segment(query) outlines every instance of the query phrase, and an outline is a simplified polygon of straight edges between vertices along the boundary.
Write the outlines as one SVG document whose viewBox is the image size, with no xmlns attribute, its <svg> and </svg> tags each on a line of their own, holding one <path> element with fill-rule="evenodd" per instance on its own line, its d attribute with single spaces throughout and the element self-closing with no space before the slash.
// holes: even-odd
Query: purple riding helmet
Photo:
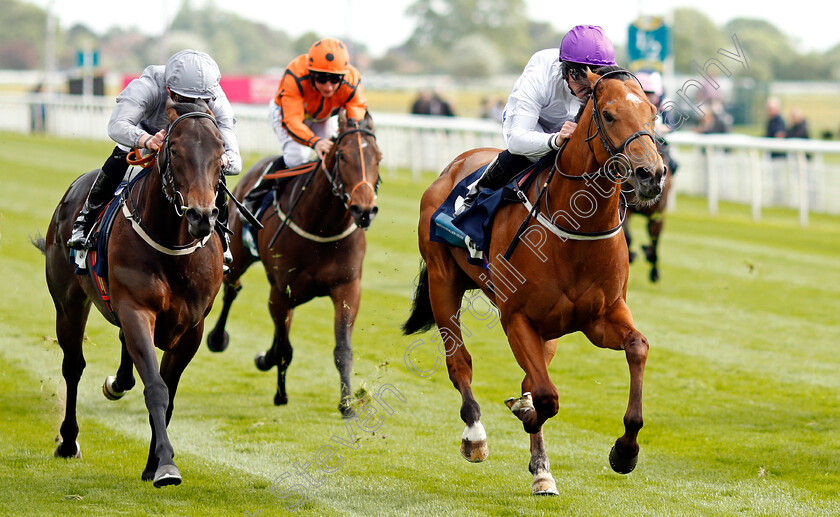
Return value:
<svg viewBox="0 0 840 517">
<path fill-rule="evenodd" d="M 564 36 L 560 46 L 560 61 L 588 65 L 596 67 L 615 65 L 615 53 L 613 45 L 600 26 L 592 25 L 577 25 Z"/>
</svg>

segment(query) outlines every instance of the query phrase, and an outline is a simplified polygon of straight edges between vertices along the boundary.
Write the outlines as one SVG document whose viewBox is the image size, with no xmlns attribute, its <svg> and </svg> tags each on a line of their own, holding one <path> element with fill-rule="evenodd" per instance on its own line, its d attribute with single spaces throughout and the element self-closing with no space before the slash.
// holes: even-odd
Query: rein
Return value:
<svg viewBox="0 0 840 517">
<path fill-rule="evenodd" d="M 139 149 L 132 150 L 127 160 L 130 165 L 139 165 L 145 167 L 150 167 L 156 164 L 156 168 L 161 178 L 163 194 L 167 201 L 172 204 L 178 217 L 183 217 L 186 206 L 183 206 L 183 196 L 176 188 L 170 162 L 170 133 L 178 123 L 187 118 L 209 118 L 218 129 L 218 124 L 213 116 L 203 112 L 188 112 L 178 117 L 168 126 L 164 142 L 162 156 L 158 159 L 159 151 L 141 158 Z M 126 189 L 122 202 L 122 213 L 130 223 L 135 232 L 151 247 L 157 251 L 172 256 L 178 256 L 189 255 L 206 244 L 212 236 L 212 232 L 202 239 L 196 239 L 185 245 L 165 245 L 150 234 L 148 229 L 143 225 L 136 203 L 132 199 L 130 189 L 131 185 Z M 167 190 L 168 186 L 173 191 L 172 195 Z M 181 199 L 181 207 L 177 203 L 177 199 Z"/>
<path fill-rule="evenodd" d="M 621 232 L 627 213 L 627 206 L 619 214 L 619 222 L 617 226 L 607 230 L 595 232 L 585 232 L 566 228 L 553 221 L 540 212 L 540 201 L 545 197 L 546 212 L 548 208 L 548 200 L 547 196 L 548 188 L 554 176 L 555 172 L 566 179 L 577 181 L 588 181 L 597 179 L 603 176 L 614 181 L 613 176 L 602 167 L 593 172 L 579 175 L 573 175 L 563 172 L 560 166 L 561 157 L 569 140 L 563 142 L 558 151 L 553 165 L 546 180 L 540 189 L 535 203 L 532 205 L 525 194 L 517 188 L 516 193 L 528 211 L 528 215 L 518 229 L 505 253 L 504 259 L 509 260 L 532 217 L 554 234 L 564 240 L 579 240 L 584 241 L 599 240 L 611 238 Z M 636 139 L 647 136 L 655 143 L 653 135 L 647 130 L 636 131 L 616 146 L 604 128 L 604 124 L 597 100 L 597 88 L 601 80 L 612 75 L 629 73 L 635 80 L 635 75 L 626 70 L 614 70 L 601 75 L 593 86 L 591 95 L 592 103 L 592 115 L 589 121 L 586 141 L 592 154 L 595 154 L 591 142 L 597 135 L 611 158 L 622 154 L 626 147 Z M 595 133 L 589 136 L 594 121 L 595 127 Z"/>
<path fill-rule="evenodd" d="M 357 135 L 360 154 L 363 154 L 361 137 L 363 133 L 376 139 L 375 132 L 365 128 L 354 128 L 340 134 L 335 144 L 336 150 L 332 173 L 329 171 L 323 161 L 307 179 L 301 190 L 301 195 L 294 200 L 289 209 L 288 214 L 283 213 L 279 206 L 279 199 L 275 204 L 275 211 L 281 223 L 269 242 L 268 249 L 272 248 L 283 229 L 287 226 L 300 236 L 311 241 L 322 243 L 335 242 L 351 235 L 357 228 L 354 222 L 341 233 L 328 237 L 322 237 L 309 233 L 293 222 L 291 217 L 306 188 L 314 177 L 318 169 L 322 170 L 330 185 L 332 194 L 342 202 L 345 210 L 349 210 L 349 201 L 356 190 L 360 187 L 366 185 L 373 189 L 375 194 L 378 192 L 379 178 L 373 186 L 367 179 L 364 159 L 360 160 L 362 168 L 363 179 L 353 187 L 348 194 L 340 177 L 339 158 L 341 154 L 338 148 L 344 138 L 353 134 Z M 293 176 L 298 174 L 288 174 Z"/>
</svg>

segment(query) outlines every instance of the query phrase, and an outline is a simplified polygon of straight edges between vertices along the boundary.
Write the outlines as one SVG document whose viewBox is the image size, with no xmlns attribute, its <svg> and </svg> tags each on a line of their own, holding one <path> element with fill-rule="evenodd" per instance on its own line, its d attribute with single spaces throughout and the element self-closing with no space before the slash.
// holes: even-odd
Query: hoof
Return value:
<svg viewBox="0 0 840 517">
<path fill-rule="evenodd" d="M 207 340 L 207 345 L 210 351 L 215 352 L 222 352 L 226 350 L 229 344 L 229 335 L 227 331 L 222 331 L 221 336 L 214 330 L 208 333 Z"/>
<path fill-rule="evenodd" d="M 512 397 L 505 400 L 505 403 L 514 415 L 521 419 L 528 413 L 535 410 L 533 404 L 531 392 L 526 392 L 521 397 L 517 398 Z"/>
<path fill-rule="evenodd" d="M 617 473 L 622 474 L 628 474 L 633 471 L 636 466 L 638 457 L 638 453 L 629 458 L 620 454 L 617 444 L 612 447 L 609 456 L 610 467 Z"/>
<path fill-rule="evenodd" d="M 549 495 L 559 495 L 555 481 L 550 473 L 546 471 L 544 472 L 538 472 L 534 477 L 532 488 L 532 495 L 538 496 Z"/>
<path fill-rule="evenodd" d="M 160 488 L 164 486 L 177 485 L 181 483 L 182 479 L 179 470 L 175 465 L 170 464 L 168 465 L 164 465 L 158 468 L 155 474 L 153 484 L 156 488 Z"/>
<path fill-rule="evenodd" d="M 274 405 L 276 406 L 287 405 L 288 403 L 288 398 L 286 394 L 284 394 L 276 393 L 274 397 Z"/>
<path fill-rule="evenodd" d="M 659 274 L 658 269 L 655 267 L 651 269 L 650 276 L 650 280 L 654 283 L 658 281 L 660 277 Z"/>
<path fill-rule="evenodd" d="M 487 442 L 485 430 L 479 421 L 474 424 L 466 427 L 462 436 L 462 441 L 460 451 L 463 457 L 468 461 L 476 463 L 486 460 L 489 455 L 489 450 Z"/>
<path fill-rule="evenodd" d="M 69 458 L 76 458 L 80 459 L 82 457 L 79 444 L 76 440 L 74 443 L 75 447 L 65 447 L 65 442 L 60 441 L 54 453 L 54 457 Z"/>
<path fill-rule="evenodd" d="M 268 371 L 275 365 L 267 363 L 266 358 L 266 352 L 261 352 L 255 356 L 254 361 L 257 368 L 261 371 Z"/>
<path fill-rule="evenodd" d="M 356 412 L 351 406 L 343 404 L 339 404 L 338 408 L 342 415 L 342 419 L 351 419 L 356 417 Z"/>
<path fill-rule="evenodd" d="M 103 393 L 106 399 L 114 401 L 121 399 L 125 395 L 126 391 L 119 391 L 114 389 L 113 385 L 115 381 L 115 376 L 107 376 L 102 388 Z"/>
</svg>

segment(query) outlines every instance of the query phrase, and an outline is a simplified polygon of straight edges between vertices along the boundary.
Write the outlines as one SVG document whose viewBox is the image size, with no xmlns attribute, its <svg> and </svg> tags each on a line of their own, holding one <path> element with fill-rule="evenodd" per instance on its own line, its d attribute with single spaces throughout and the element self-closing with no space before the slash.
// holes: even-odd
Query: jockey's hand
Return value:
<svg viewBox="0 0 840 517">
<path fill-rule="evenodd" d="M 142 136 L 139 142 L 138 142 L 142 148 L 146 148 L 155 151 L 159 151 L 163 144 L 166 133 L 166 129 L 162 129 L 154 135 L 146 135 Z"/>
<path fill-rule="evenodd" d="M 555 141 L 555 145 L 560 146 L 563 140 L 570 138 L 574 131 L 577 126 L 575 122 L 570 121 L 566 121 L 557 135 Z"/>
<path fill-rule="evenodd" d="M 222 171 L 226 171 L 229 165 L 229 159 L 226 154 L 221 155 L 220 163 L 221 169 Z"/>
<path fill-rule="evenodd" d="M 322 139 L 315 142 L 314 149 L 318 155 L 319 159 L 323 160 L 325 156 L 331 149 L 333 145 L 333 141 L 326 139 Z"/>
</svg>

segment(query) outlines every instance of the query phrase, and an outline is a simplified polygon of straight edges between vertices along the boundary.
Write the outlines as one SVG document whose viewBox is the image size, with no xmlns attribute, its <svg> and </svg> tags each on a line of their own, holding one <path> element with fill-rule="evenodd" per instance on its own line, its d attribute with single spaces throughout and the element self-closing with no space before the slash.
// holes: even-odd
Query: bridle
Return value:
<svg viewBox="0 0 840 517">
<path fill-rule="evenodd" d="M 156 167 L 161 179 L 163 193 L 167 201 L 172 204 L 178 217 L 183 217 L 187 208 L 184 204 L 184 197 L 176 187 L 170 161 L 171 147 L 170 136 L 173 129 L 184 119 L 201 117 L 211 119 L 218 130 L 218 123 L 212 115 L 204 112 L 188 112 L 178 117 L 168 126 L 161 151 L 141 159 L 129 160 L 129 164 L 151 167 L 152 160 L 156 161 Z M 137 180 L 144 179 L 144 176 L 139 176 L 131 182 L 123 193 L 122 206 L 122 211 L 124 215 L 130 222 L 136 233 L 148 244 L 156 250 L 167 255 L 176 256 L 188 255 L 205 245 L 211 236 L 212 232 L 201 240 L 197 239 L 187 245 L 171 245 L 162 243 L 152 235 L 142 222 L 138 212 L 137 204 L 132 198 L 131 193 L 132 187 Z"/>
<path fill-rule="evenodd" d="M 187 208 L 184 204 L 184 199 L 182 195 L 175 184 L 174 175 L 171 169 L 171 162 L 170 160 L 171 148 L 170 136 L 173 129 L 183 120 L 189 118 L 206 118 L 211 120 L 218 130 L 218 123 L 212 115 L 204 112 L 188 112 L 178 117 L 168 126 L 162 148 L 162 152 L 157 161 L 157 168 L 162 180 L 162 187 L 163 193 L 168 202 L 174 206 L 176 214 L 182 218 Z"/>
<path fill-rule="evenodd" d="M 374 191 L 374 195 L 378 194 L 378 189 L 381 179 L 377 177 L 376 182 L 372 184 L 367 178 L 367 170 L 365 166 L 362 135 L 366 135 L 372 137 L 375 141 L 376 137 L 374 132 L 365 128 L 354 128 L 340 134 L 335 143 L 336 149 L 332 171 L 328 171 L 325 163 L 322 167 L 325 174 L 332 187 L 332 194 L 340 199 L 346 209 L 349 210 L 349 202 L 354 192 L 361 187 L 367 185 Z M 342 153 L 339 147 L 343 139 L 353 134 L 357 134 L 358 148 L 361 157 L 362 179 L 348 193 L 341 179 L 340 170 L 340 160 Z"/>
<path fill-rule="evenodd" d="M 563 172 L 560 166 L 560 160 L 569 139 L 565 139 L 556 155 L 554 164 L 533 205 L 521 190 L 516 193 L 528 211 L 528 215 L 511 241 L 504 256 L 505 260 L 510 258 L 521 236 L 533 216 L 541 224 L 561 239 L 580 240 L 599 240 L 611 238 L 621 232 L 626 217 L 627 209 L 625 202 L 623 212 L 620 211 L 618 225 L 608 230 L 592 232 L 587 232 L 565 228 L 539 211 L 541 202 L 544 198 L 546 212 L 549 212 L 548 187 L 555 172 L 565 179 L 588 182 L 603 176 L 615 182 L 620 175 L 611 174 L 603 165 L 596 171 L 579 175 L 574 175 Z M 645 136 L 649 137 L 655 146 L 655 140 L 652 133 L 643 129 L 635 132 L 622 141 L 617 147 L 606 131 L 602 114 L 599 108 L 597 94 L 598 86 L 603 79 L 620 74 L 627 74 L 638 80 L 630 71 L 619 69 L 603 73 L 592 86 L 592 115 L 589 122 L 586 141 L 594 157 L 595 153 L 591 142 L 596 136 L 600 138 L 603 146 L 613 158 L 621 155 L 628 145 L 637 139 Z M 592 133 L 593 122 L 596 132 Z"/>
<path fill-rule="evenodd" d="M 635 140 L 645 136 L 649 137 L 655 149 L 655 139 L 652 133 L 644 129 L 635 132 L 622 141 L 617 147 L 605 129 L 605 124 L 603 120 L 603 115 L 598 105 L 597 88 L 602 80 L 613 75 L 625 74 L 629 75 L 638 82 L 637 77 L 627 70 L 621 69 L 607 72 L 600 76 L 593 85 L 591 94 L 592 104 L 592 115 L 588 123 L 586 141 L 594 157 L 595 151 L 592 146 L 592 141 L 595 137 L 599 138 L 603 146 L 612 158 L 622 155 L 627 146 Z M 601 168 L 594 172 L 577 175 L 566 174 L 559 166 L 562 152 L 565 147 L 566 140 L 557 155 L 555 162 L 555 167 L 558 173 L 565 178 L 575 180 L 584 180 L 588 181 L 603 176 L 616 181 L 618 177 L 609 173 L 609 171 Z M 593 122 L 595 127 L 594 134 L 592 130 Z"/>
</svg>

